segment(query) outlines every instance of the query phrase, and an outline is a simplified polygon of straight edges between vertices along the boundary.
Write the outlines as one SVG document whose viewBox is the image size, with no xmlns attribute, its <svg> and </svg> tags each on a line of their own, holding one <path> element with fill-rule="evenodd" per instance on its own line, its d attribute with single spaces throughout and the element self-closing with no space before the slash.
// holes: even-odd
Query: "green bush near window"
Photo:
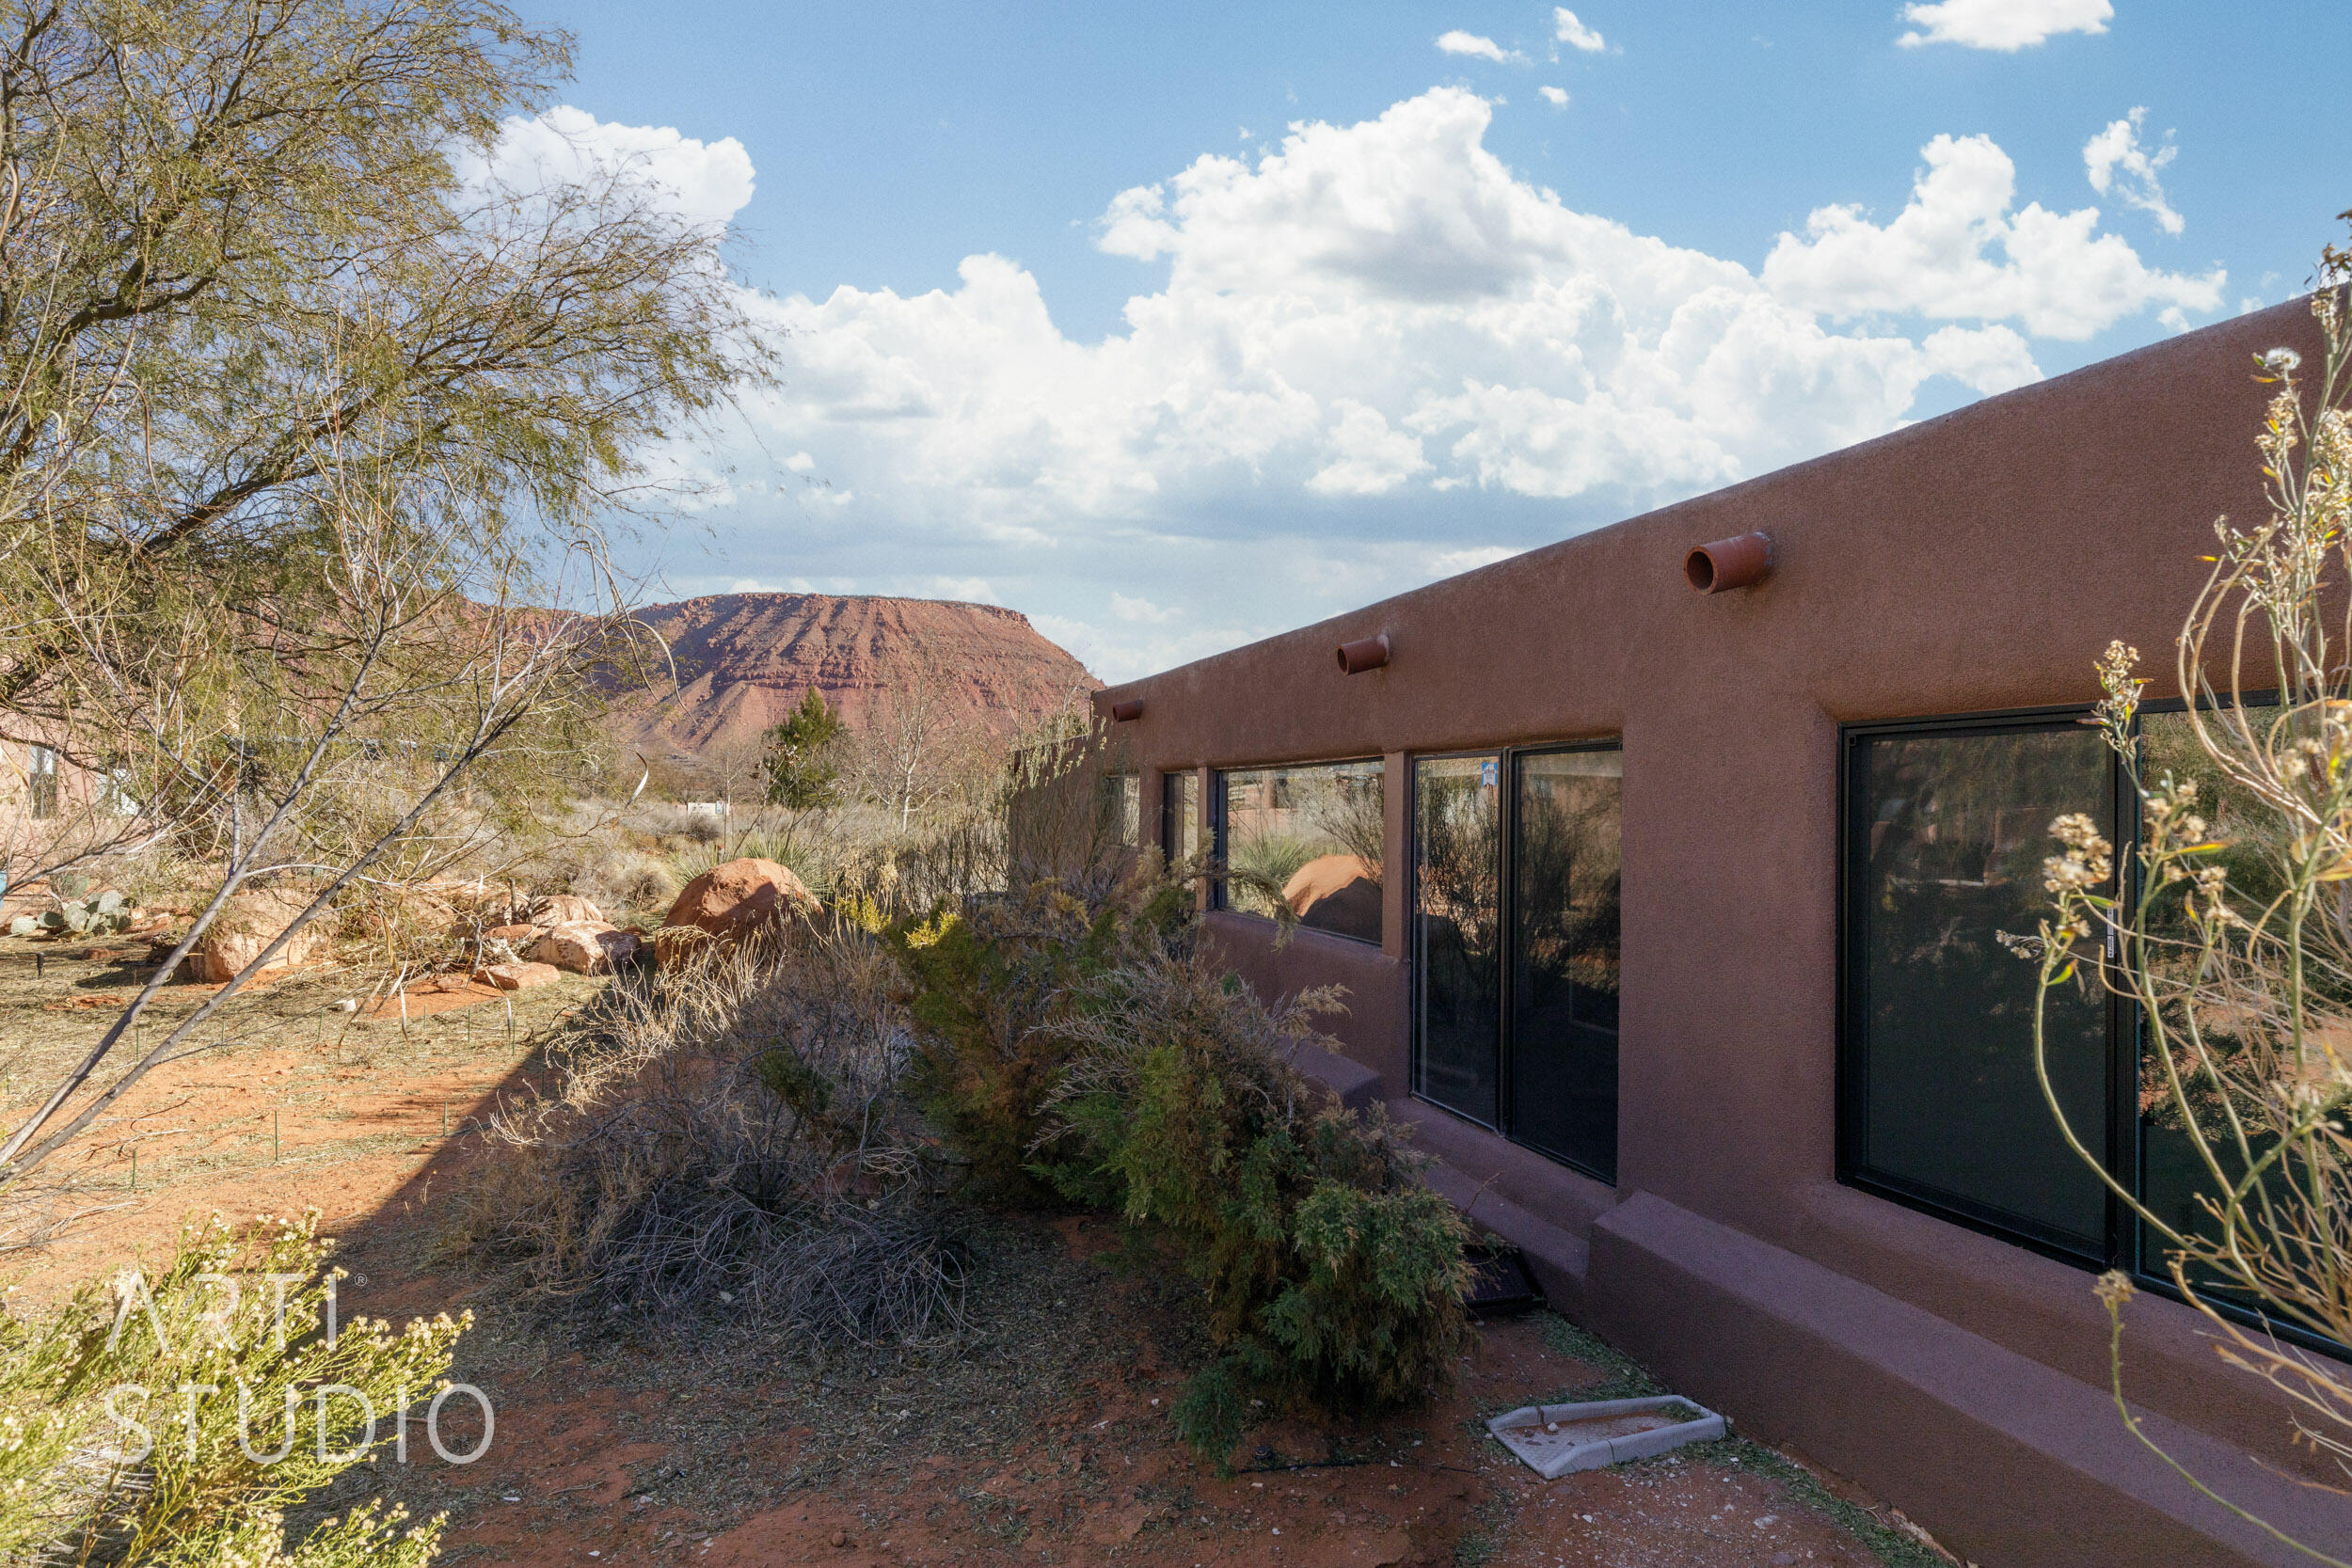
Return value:
<svg viewBox="0 0 2352 1568">
<path fill-rule="evenodd" d="M 917 988 L 919 1078 L 926 1102 L 986 1189 L 999 1195 L 1043 1190 L 1154 1228 L 1180 1243 L 1202 1285 L 1217 1360 L 1189 1383 L 1174 1412 L 1184 1436 L 1222 1459 L 1249 1422 L 1256 1401 L 1357 1412 L 1409 1404 L 1450 1377 L 1467 1341 L 1465 1222 L 1419 1179 L 1422 1164 L 1380 1113 L 1358 1118 L 1291 1063 L 1299 1044 L 1324 1040 L 1313 1020 L 1340 1006 L 1336 991 L 1315 990 L 1271 1007 L 1200 958 L 1187 888 L 1161 878 L 1133 883 L 1098 909 L 1062 888 L 1035 889 L 897 937 Z"/>
<path fill-rule="evenodd" d="M 917 1037 L 909 1089 L 968 1166 L 967 1195 L 986 1203 L 1030 1207 L 1055 1199 L 1053 1185 L 1033 1168 L 1033 1149 L 1049 1126 L 1046 1103 L 1076 1051 L 1073 1042 L 1045 1026 L 1067 1012 L 1071 989 L 1144 953 L 1176 942 L 1190 917 L 1191 890 L 1148 873 L 1094 901 L 1057 882 L 1041 881 L 922 922 L 899 921 L 882 933 L 907 972 Z"/>
<path fill-rule="evenodd" d="M 1248 1411 L 1232 1391 L 1255 1387 L 1348 1411 L 1408 1404 L 1447 1374 L 1466 1340 L 1464 1224 L 1450 1204 L 1420 1180 L 1420 1164 L 1378 1110 L 1363 1119 L 1336 1107 L 1289 1062 L 1295 1045 L 1321 1038 L 1311 1019 L 1338 1003 L 1332 992 L 1312 990 L 1272 1008 L 1197 964 L 1172 960 L 1124 964 L 1080 988 L 1073 1016 L 1052 1030 L 1080 1046 L 1052 1106 L 1062 1123 L 1041 1147 L 1040 1165 L 1068 1196 L 1165 1228 L 1184 1245 L 1205 1287 L 1212 1332 L 1226 1357 L 1187 1389 L 1175 1413 L 1186 1438 L 1220 1455 L 1238 1439 Z"/>
</svg>

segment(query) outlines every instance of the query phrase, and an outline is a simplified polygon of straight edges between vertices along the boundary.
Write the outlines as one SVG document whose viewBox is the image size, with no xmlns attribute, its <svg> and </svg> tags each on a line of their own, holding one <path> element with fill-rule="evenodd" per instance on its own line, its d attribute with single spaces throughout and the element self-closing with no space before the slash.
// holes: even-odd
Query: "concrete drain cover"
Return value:
<svg viewBox="0 0 2352 1568">
<path fill-rule="evenodd" d="M 1660 1396 L 1613 1401 L 1526 1406 L 1495 1417 L 1486 1423 L 1488 1431 L 1545 1479 L 1663 1453 L 1692 1442 L 1722 1439 L 1728 1430 L 1724 1418 L 1677 1396 Z"/>
</svg>

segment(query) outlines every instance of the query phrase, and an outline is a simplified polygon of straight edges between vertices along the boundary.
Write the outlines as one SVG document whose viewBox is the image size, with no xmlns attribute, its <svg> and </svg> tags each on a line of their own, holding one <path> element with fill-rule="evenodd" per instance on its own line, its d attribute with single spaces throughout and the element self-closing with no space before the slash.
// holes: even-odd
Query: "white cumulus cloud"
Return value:
<svg viewBox="0 0 2352 1568">
<path fill-rule="evenodd" d="M 2114 13 L 2110 0 L 1937 0 L 1933 3 L 1906 4 L 1902 19 L 1922 30 L 1903 33 L 1898 41 L 1910 48 L 1941 41 L 1981 49 L 2010 52 L 2037 45 L 2055 35 L 2071 33 L 2102 34 Z"/>
<path fill-rule="evenodd" d="M 1502 63 L 1517 62 L 1526 57 L 1516 51 L 1506 50 L 1491 39 L 1456 29 L 1442 34 L 1437 40 L 1437 46 L 1441 52 L 1451 55 L 1480 57 Z"/>
<path fill-rule="evenodd" d="M 1110 596 L 1110 604 L 1114 614 L 1121 621 L 1147 624 L 1168 624 L 1184 619 L 1184 612 L 1177 609 L 1162 607 L 1144 597 L 1127 595 L 1114 592 Z"/>
<path fill-rule="evenodd" d="M 1575 12 L 1565 8 L 1554 8 L 1555 39 L 1578 50 L 1590 53 L 1601 52 L 1607 47 L 1602 35 L 1581 21 Z"/>
<path fill-rule="evenodd" d="M 2185 230 L 2185 219 L 2169 203 L 2161 185 L 2160 173 L 2177 156 L 2178 148 L 2169 143 L 2152 150 L 2140 145 L 2139 134 L 2147 114 L 2145 107 L 2134 107 L 2125 118 L 2111 122 L 2086 143 L 2084 154 L 2088 181 L 2098 195 L 2113 194 L 2125 204 L 2150 213 L 2165 232 L 2178 235 Z"/>
<path fill-rule="evenodd" d="M 600 173 L 621 174 L 641 183 L 677 216 L 696 225 L 723 226 L 751 200 L 755 192 L 754 166 L 746 150 L 734 136 L 708 143 L 686 136 L 674 128 L 628 126 L 601 121 L 577 107 L 559 105 L 533 117 L 509 116 L 488 155 L 464 155 L 457 160 L 460 177 L 479 185 L 493 180 L 524 191 L 586 180 Z"/>
<path fill-rule="evenodd" d="M 1822 206 L 1809 215 L 1805 237 L 1782 233 L 1763 266 L 1763 284 L 1781 300 L 1836 321 L 1911 312 L 1932 319 L 2015 322 L 2032 336 L 2079 341 L 2145 309 L 2210 312 L 2221 309 L 2225 276 L 2219 269 L 2196 277 L 2150 268 L 2121 235 L 2098 233 L 2096 208 L 2055 214 L 2033 202 L 2014 211 L 2015 165 L 1989 137 L 1938 135 L 1921 151 L 1925 161 L 1903 210 L 1885 224 L 1873 223 L 1857 205 Z"/>
<path fill-rule="evenodd" d="M 1382 495 L 1431 467 L 1417 436 L 1393 429 L 1380 410 L 1348 398 L 1339 398 L 1331 404 L 1336 417 L 1327 443 L 1331 461 L 1306 480 L 1307 488 L 1322 495 Z"/>
<path fill-rule="evenodd" d="M 994 604 L 1001 602 L 993 584 L 983 577 L 960 578 L 933 576 L 924 579 L 924 589 L 932 595 L 965 602 Z"/>
<path fill-rule="evenodd" d="M 1545 85 L 1539 88 L 1541 96 L 1555 107 L 1565 108 L 1570 103 L 1570 96 L 1567 91 L 1555 86 Z"/>
<path fill-rule="evenodd" d="M 702 518 L 730 556 L 723 577 L 852 578 L 866 592 L 989 592 L 1114 678 L 1189 658 L 1590 526 L 1892 430 L 1937 378 L 1985 393 L 2038 376 L 2029 338 L 2076 336 L 2143 310 L 2216 309 L 2220 282 L 2153 271 L 2086 213 L 2017 209 L 2010 160 L 1984 137 L 1937 139 L 1900 214 L 1881 226 L 1854 207 L 1822 208 L 1803 236 L 1783 235 L 1761 272 L 1581 211 L 1512 168 L 1486 146 L 1494 105 L 1472 91 L 1439 87 L 1358 123 L 1299 122 L 1267 150 L 1205 155 L 1159 182 L 1111 195 L 1093 231 L 1100 249 L 1147 267 L 1115 333 L 1081 341 L 1058 328 L 1036 276 L 1002 255 L 969 255 L 949 285 L 918 293 L 845 283 L 824 295 L 753 300 L 786 358 L 781 384 L 748 396 L 732 468 L 774 476 Z M 808 505 L 814 476 L 857 501 L 845 509 Z"/>
</svg>

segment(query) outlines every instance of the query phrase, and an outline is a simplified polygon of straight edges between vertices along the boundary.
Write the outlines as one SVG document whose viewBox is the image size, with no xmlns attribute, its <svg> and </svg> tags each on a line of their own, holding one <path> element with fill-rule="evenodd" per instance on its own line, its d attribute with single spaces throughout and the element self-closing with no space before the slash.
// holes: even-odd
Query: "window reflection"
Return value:
<svg viewBox="0 0 2352 1568">
<path fill-rule="evenodd" d="M 1508 1071 L 1511 1135 L 1601 1178 L 1613 1181 L 1616 1164 L 1622 788 L 1623 752 L 1615 750 L 1525 753 L 1515 758 L 1518 782 L 1511 895 L 1513 931 Z"/>
<path fill-rule="evenodd" d="M 1197 856 L 1200 847 L 1199 779 L 1195 772 L 1189 770 L 1163 774 L 1162 851 L 1171 864 L 1180 863 Z"/>
<path fill-rule="evenodd" d="M 1500 936 L 1500 756 L 1416 759 L 1415 768 L 1414 950 L 1416 976 L 1415 1093 L 1484 1123 L 1497 1124 L 1501 1006 Z"/>
<path fill-rule="evenodd" d="M 58 752 L 52 748 L 36 744 L 29 748 L 30 759 L 27 783 L 28 811 L 31 817 L 45 819 L 58 815 Z"/>
<path fill-rule="evenodd" d="M 2199 811 L 2212 825 L 2211 836 L 2229 846 L 2214 858 L 2225 867 L 2233 895 L 2250 907 L 2265 907 L 2282 891 L 2280 877 L 2282 819 L 2233 787 L 2199 743 L 2188 714 L 2175 711 L 2141 715 L 2140 776 L 2152 783 L 2167 776 L 2196 782 Z M 2181 1234 L 2217 1236 L 2220 1227 L 2199 1199 L 2214 1190 L 2213 1179 L 2169 1085 L 2157 1035 L 2142 1028 L 2137 1095 L 2139 1195 L 2150 1209 Z M 2189 1089 L 2189 1104 L 2209 1148 L 2233 1181 L 2245 1174 L 2219 1095 L 2188 1049 L 2175 1049 L 2173 1067 Z M 2149 932 L 2160 941 L 2150 948 L 2157 980 L 2186 985 L 2197 942 L 2180 897 L 2155 899 Z M 2206 1050 L 2224 1061 L 2256 1046 L 2241 1035 L 2247 1022 L 2228 1008 L 2201 1007 L 2197 1023 Z M 2158 1277 L 2169 1277 L 2169 1249 L 2161 1233 L 2142 1225 L 2138 1238 L 2138 1267 Z M 2272 721 L 2278 708 L 2249 709 L 2249 718 L 2259 729 Z M 2277 1146 L 2266 1139 L 2252 1148 L 2258 1160 Z M 2214 1281 L 2200 1271 L 2190 1277 L 2210 1287 Z M 2271 1182 L 2291 1179 L 2273 1165 Z M 2185 944 L 2169 953 L 2165 942 Z"/>
<path fill-rule="evenodd" d="M 1270 917 L 1282 903 L 1305 927 L 1375 943 L 1383 940 L 1384 767 L 1377 760 L 1229 770 L 1219 774 L 1224 860 L 1233 874 L 1224 897 L 1228 908 Z"/>
<path fill-rule="evenodd" d="M 1140 778 L 1135 772 L 1104 774 L 1102 806 L 1105 825 L 1114 842 L 1120 847 L 1133 847 L 1140 845 Z"/>
<path fill-rule="evenodd" d="M 2093 1259 L 2106 1256 L 2106 1191 L 2061 1139 L 2036 1076 L 2032 1039 L 2038 968 L 2005 948 L 2000 934 L 2034 933 L 2048 901 L 2040 866 L 2053 847 L 2047 826 L 2061 813 L 2085 812 L 2113 839 L 2111 755 L 2098 731 L 2072 723 L 2056 727 L 1885 734 L 1857 737 L 1851 763 L 1856 863 L 1849 906 L 1853 940 L 1848 1072 L 1849 1157 L 1861 1175 Z M 2089 974 L 2049 999 L 2046 1021 L 2052 1084 L 2078 1136 L 2095 1151 L 2106 1146 L 2108 1014 L 2105 993 Z"/>
</svg>

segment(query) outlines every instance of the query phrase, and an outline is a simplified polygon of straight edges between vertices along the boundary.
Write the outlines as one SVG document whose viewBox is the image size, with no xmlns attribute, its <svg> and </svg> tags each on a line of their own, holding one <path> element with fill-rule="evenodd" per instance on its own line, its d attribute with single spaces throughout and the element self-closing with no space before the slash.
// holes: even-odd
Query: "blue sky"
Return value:
<svg viewBox="0 0 2352 1568">
<path fill-rule="evenodd" d="M 698 215 L 729 222 L 764 318 L 785 331 L 786 386 L 672 461 L 706 487 L 646 561 L 667 595 L 759 586 L 987 598 L 1023 610 L 1110 678 L 1144 673 L 1795 460 L 2298 291 L 2351 194 L 2332 71 L 2352 41 L 2352 6 L 2022 0 L 1765 7 L 1597 0 L 1577 8 L 1480 2 L 1440 6 L 530 6 L 527 15 L 578 34 L 580 62 L 560 127 L 576 140 L 632 151 Z"/>
</svg>

